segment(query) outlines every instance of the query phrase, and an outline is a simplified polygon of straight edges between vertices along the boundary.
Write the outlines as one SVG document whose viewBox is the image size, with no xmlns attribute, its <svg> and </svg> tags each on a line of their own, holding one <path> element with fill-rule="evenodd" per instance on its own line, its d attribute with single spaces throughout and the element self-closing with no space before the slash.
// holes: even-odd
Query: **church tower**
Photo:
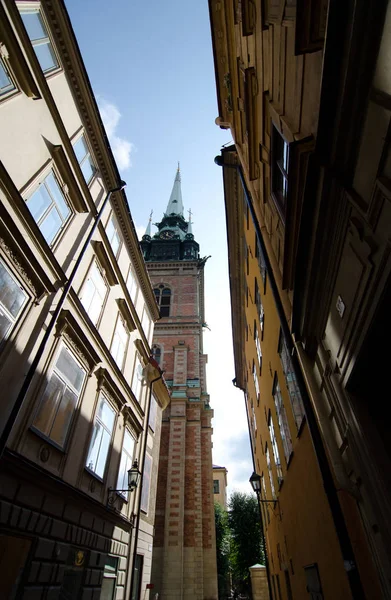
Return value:
<svg viewBox="0 0 391 600">
<path fill-rule="evenodd" d="M 172 191 L 163 219 L 156 224 L 158 231 L 151 236 L 151 218 L 141 242 L 142 249 L 160 312 L 161 319 L 155 324 L 153 343 L 154 357 L 164 371 L 166 381 L 171 389 L 171 403 L 163 414 L 157 494 L 151 582 L 155 583 L 153 593 L 159 592 L 159 600 L 186 599 L 198 600 L 217 599 L 217 576 L 214 519 L 211 422 L 213 416 L 206 388 L 206 367 L 207 357 L 203 352 L 204 298 L 204 267 L 207 260 L 199 258 L 199 246 L 192 233 L 191 212 L 188 221 L 184 218 L 179 165 Z"/>
</svg>

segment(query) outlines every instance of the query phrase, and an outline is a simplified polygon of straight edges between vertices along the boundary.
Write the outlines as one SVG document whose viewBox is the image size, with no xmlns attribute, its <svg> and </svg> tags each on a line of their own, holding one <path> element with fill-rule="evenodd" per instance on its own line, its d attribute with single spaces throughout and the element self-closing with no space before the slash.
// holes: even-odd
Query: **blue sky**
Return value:
<svg viewBox="0 0 391 600">
<path fill-rule="evenodd" d="M 222 145 L 231 142 L 229 134 L 216 126 L 217 106 L 208 7 L 207 1 L 153 0 L 147 3 L 127 0 L 117 0 L 110 4 L 102 0 L 66 0 L 66 4 L 122 177 L 127 183 L 127 195 L 134 221 L 139 232 L 144 232 L 152 208 L 154 222 L 160 221 L 169 199 L 178 161 L 181 167 L 183 200 L 186 212 L 190 207 L 193 214 L 193 232 L 201 247 L 201 256 L 212 255 L 206 266 L 206 320 L 212 331 L 205 330 L 204 339 L 205 351 L 208 355 L 208 390 L 214 412 L 213 463 L 227 466 L 229 489 L 251 490 L 247 480 L 252 472 L 243 394 L 233 388 L 234 368 L 233 363 L 225 220 L 221 169 L 213 163 Z"/>
</svg>

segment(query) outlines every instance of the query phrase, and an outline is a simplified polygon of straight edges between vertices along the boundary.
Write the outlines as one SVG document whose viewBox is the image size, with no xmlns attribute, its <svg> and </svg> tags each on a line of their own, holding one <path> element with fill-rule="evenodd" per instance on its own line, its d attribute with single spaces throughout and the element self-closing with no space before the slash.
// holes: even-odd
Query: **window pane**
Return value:
<svg viewBox="0 0 391 600">
<path fill-rule="evenodd" d="M 56 367 L 61 373 L 76 390 L 80 392 L 84 379 L 85 374 L 83 370 L 69 352 L 63 347 L 57 360 Z"/>
<path fill-rule="evenodd" d="M 58 64 L 52 49 L 51 44 L 48 42 L 42 44 L 34 45 L 34 50 L 38 59 L 38 60 L 43 72 L 49 71 L 57 67 Z"/>
<path fill-rule="evenodd" d="M 5 93 L 12 90 L 13 89 L 15 89 L 15 85 L 13 83 L 5 66 L 1 60 L 0 61 L 0 94 Z"/>
<path fill-rule="evenodd" d="M 12 321 L 8 318 L 6 314 L 2 312 L 1 307 L 0 309 L 0 342 L 2 342 L 6 337 L 12 325 Z"/>
<path fill-rule="evenodd" d="M 56 414 L 58 405 L 61 399 L 65 389 L 65 385 L 54 372 L 50 380 L 47 385 L 42 398 L 36 415 L 33 424 L 44 434 L 49 435 L 50 433 L 51 427 Z"/>
<path fill-rule="evenodd" d="M 0 306 L 5 307 L 14 318 L 17 318 L 27 298 L 27 296 L 0 261 Z"/>
<path fill-rule="evenodd" d="M 42 183 L 31 197 L 27 201 L 27 205 L 35 221 L 39 221 L 39 220 L 52 203 L 52 201 L 44 185 Z"/>
<path fill-rule="evenodd" d="M 53 207 L 48 214 L 40 224 L 40 229 L 44 237 L 49 244 L 51 243 L 61 227 L 62 223 L 60 216 L 56 208 Z"/>
<path fill-rule="evenodd" d="M 65 201 L 61 190 L 57 181 L 52 171 L 45 179 L 45 183 L 48 187 L 51 195 L 57 206 L 62 216 L 64 221 L 70 213 L 70 210 Z"/>
<path fill-rule="evenodd" d="M 76 394 L 68 388 L 66 388 L 57 411 L 52 428 L 50 432 L 50 438 L 61 446 L 65 443 L 67 434 L 70 426 L 75 407 L 76 407 L 78 398 Z"/>
<path fill-rule="evenodd" d="M 83 134 L 74 145 L 73 147 L 78 161 L 79 163 L 80 164 L 88 152 L 88 150 Z"/>
<path fill-rule="evenodd" d="M 91 441 L 88 455 L 86 464 L 89 469 L 95 472 L 96 470 L 96 465 L 102 436 L 103 432 L 103 427 L 99 422 L 95 422 L 94 429 Z"/>
<path fill-rule="evenodd" d="M 97 475 L 103 478 L 104 474 L 107 457 L 110 445 L 111 437 L 109 433 L 104 429 L 102 433 L 102 437 L 95 471 Z"/>
<path fill-rule="evenodd" d="M 30 40 L 33 41 L 38 39 L 47 38 L 47 33 L 42 20 L 41 16 L 38 10 L 33 12 L 21 12 L 21 17 L 25 26 L 28 35 Z"/>
<path fill-rule="evenodd" d="M 95 262 L 94 264 L 91 272 L 91 276 L 95 286 L 101 298 L 104 298 L 107 290 L 105 282 Z"/>
<path fill-rule="evenodd" d="M 114 596 L 115 589 L 116 583 L 116 578 L 112 577 L 103 577 L 100 596 L 99 595 L 100 600 L 113 600 Z"/>
<path fill-rule="evenodd" d="M 127 473 L 127 469 L 126 469 L 128 458 L 126 453 L 122 451 L 120 465 L 118 474 L 117 485 L 117 489 L 120 490 L 126 490 L 128 486 L 127 485 L 126 477 Z M 123 495 L 126 495 L 126 492 L 123 492 Z"/>
<path fill-rule="evenodd" d="M 135 440 L 127 430 L 125 431 L 123 447 L 125 451 L 129 454 L 130 457 L 133 457 L 134 448 Z"/>
<path fill-rule="evenodd" d="M 81 168 L 84 178 L 87 183 L 89 183 L 95 171 L 95 168 L 88 156 L 84 161 L 81 166 Z"/>
<path fill-rule="evenodd" d="M 109 405 L 105 399 L 101 398 L 99 405 L 97 416 L 102 422 L 111 434 L 113 427 L 115 417 L 115 413 L 113 409 Z"/>
</svg>

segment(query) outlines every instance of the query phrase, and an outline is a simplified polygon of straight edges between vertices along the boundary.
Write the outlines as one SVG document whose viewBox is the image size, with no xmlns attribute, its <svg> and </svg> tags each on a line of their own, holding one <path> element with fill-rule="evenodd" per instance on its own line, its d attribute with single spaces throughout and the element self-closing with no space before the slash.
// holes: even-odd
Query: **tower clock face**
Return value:
<svg viewBox="0 0 391 600">
<path fill-rule="evenodd" d="M 169 230 L 166 230 L 161 233 L 159 237 L 161 238 L 159 239 L 172 239 L 174 236 L 174 232 Z"/>
</svg>

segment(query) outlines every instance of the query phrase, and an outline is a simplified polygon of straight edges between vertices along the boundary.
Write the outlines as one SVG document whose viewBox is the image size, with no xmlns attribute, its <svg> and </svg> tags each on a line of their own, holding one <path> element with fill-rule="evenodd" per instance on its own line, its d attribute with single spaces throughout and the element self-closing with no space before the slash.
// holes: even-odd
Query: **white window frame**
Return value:
<svg viewBox="0 0 391 600">
<path fill-rule="evenodd" d="M 148 341 L 149 344 L 150 342 L 152 324 L 152 320 L 149 313 L 148 309 L 144 305 L 141 322 L 142 328 L 144 332 L 145 336 Z"/>
<path fill-rule="evenodd" d="M 267 444 L 266 442 L 265 452 L 267 468 L 269 476 L 269 480 L 271 489 L 271 493 L 274 501 L 276 499 L 276 495 L 273 476 L 271 461 L 270 456 L 270 452 Z"/>
<path fill-rule="evenodd" d="M 46 34 L 45 37 L 32 40 L 29 35 L 26 27 L 26 31 L 43 72 L 45 76 L 50 75 L 60 69 L 60 63 L 52 38 L 51 40 L 50 30 L 43 11 L 39 3 L 33 2 L 22 2 L 16 4 L 22 19 L 22 13 L 37 13 L 40 18 L 42 26 Z M 44 70 L 41 65 L 38 55 L 35 49 L 37 47 L 44 44 L 48 46 L 53 58 L 53 66 Z"/>
<path fill-rule="evenodd" d="M 4 56 L 5 52 L 4 46 L 0 42 L 0 67 L 4 72 L 5 76 L 10 82 L 10 84 L 0 88 L 0 101 L 10 96 L 19 90 L 16 84 L 15 80 L 7 63 Z"/>
<path fill-rule="evenodd" d="M 118 258 L 121 250 L 122 244 L 122 238 L 120 234 L 117 222 L 113 212 L 112 212 L 108 221 L 105 229 L 107 237 L 109 241 L 110 246 L 116 258 Z M 118 246 L 116 250 L 113 246 L 113 240 L 115 237 L 118 238 Z M 111 224 L 113 230 L 110 235 L 109 228 Z"/>
<path fill-rule="evenodd" d="M 268 424 L 271 443 L 277 474 L 278 483 L 280 484 L 283 480 L 283 475 L 281 462 L 278 447 L 274 426 L 271 411 L 269 411 Z"/>
<path fill-rule="evenodd" d="M 140 358 L 136 352 L 131 388 L 138 402 L 141 404 L 141 400 L 143 387 L 142 382 L 142 373 L 143 367 Z"/>
<path fill-rule="evenodd" d="M 254 384 L 256 395 L 257 401 L 257 405 L 259 405 L 260 397 L 260 390 L 259 386 L 257 369 L 255 363 L 254 359 L 253 361 L 253 367 L 252 371 Z"/>
<path fill-rule="evenodd" d="M 137 296 L 138 290 L 138 285 L 136 277 L 133 269 L 132 264 L 130 264 L 127 276 L 126 282 L 126 286 L 130 296 L 133 302 L 133 304 L 135 304 Z"/>
<path fill-rule="evenodd" d="M 280 335 L 279 346 L 278 350 L 285 379 L 287 389 L 297 430 L 299 430 L 305 416 L 305 412 L 302 397 L 297 382 L 295 372 L 294 372 L 291 358 L 289 354 L 285 339 L 281 330 Z"/>
<path fill-rule="evenodd" d="M 126 500 L 128 500 L 128 492 L 126 491 L 128 487 L 128 470 L 132 468 L 133 463 L 136 444 L 136 441 L 133 436 L 127 428 L 125 428 L 123 440 L 122 445 L 121 455 L 119 469 L 117 479 L 117 490 L 126 490 L 117 492 Z M 128 436 L 133 443 L 131 455 L 125 445 L 126 440 L 124 439 Z M 121 473 L 123 473 L 123 477 L 121 479 Z"/>
<path fill-rule="evenodd" d="M 98 262 L 95 257 L 92 262 L 88 271 L 87 276 L 84 282 L 79 295 L 80 300 L 88 315 L 96 327 L 99 322 L 102 315 L 109 290 L 109 287 L 100 267 Z M 106 290 L 103 299 L 100 293 L 92 278 L 92 270 L 96 270 L 104 285 Z M 96 321 L 90 316 L 91 308 L 93 302 L 97 295 L 101 300 L 99 313 L 96 318 Z M 83 300 L 86 296 L 87 286 L 90 281 L 95 288 L 95 291 L 91 299 L 90 303 L 87 308 Z"/>
<path fill-rule="evenodd" d="M 256 323 L 257 322 L 254 322 L 254 326 L 255 330 L 254 333 L 254 337 L 257 355 L 259 367 L 260 372 L 262 368 L 262 352 L 258 330 Z"/>
<path fill-rule="evenodd" d="M 87 373 L 86 369 L 67 345 L 63 341 L 59 345 L 46 385 L 40 392 L 40 399 L 36 408 L 31 428 L 47 439 L 57 447 L 61 449 L 65 448 L 69 437 L 76 411 L 79 405 L 84 392 L 87 378 Z M 60 401 L 55 403 L 52 420 L 49 433 L 45 433 L 36 423 L 39 414 L 44 401 L 44 395 L 49 386 L 53 376 L 60 380 L 63 385 L 65 385 L 65 389 L 69 389 L 76 397 L 76 401 L 73 407 L 73 414 L 68 423 L 67 429 L 64 436 L 64 440 L 62 444 L 59 443 L 51 437 L 51 433 L 54 427 L 60 405 L 64 397 L 64 393 L 61 397 Z M 63 350 L 68 353 L 76 364 L 84 374 L 80 389 L 75 388 L 66 375 L 57 366 L 60 356 Z"/>
<path fill-rule="evenodd" d="M 277 376 L 275 376 L 273 388 L 273 396 L 280 430 L 281 438 L 285 456 L 287 463 L 288 463 L 293 450 L 292 440 L 282 395 Z"/>
<path fill-rule="evenodd" d="M 5 344 L 7 340 L 10 336 L 12 332 L 15 328 L 23 313 L 30 299 L 30 297 L 27 292 L 24 286 L 22 286 L 7 264 L 0 255 L 0 262 L 5 271 L 14 283 L 16 287 L 22 291 L 24 295 L 24 301 L 19 307 L 17 314 L 13 315 L 7 307 L 0 301 L 0 317 L 4 315 L 6 319 L 10 321 L 10 324 L 2 340 L 0 340 L 0 348 Z"/>
<path fill-rule="evenodd" d="M 83 175 L 85 182 L 89 185 L 92 181 L 97 171 L 97 168 L 93 159 L 90 149 L 87 137 L 84 132 L 76 138 L 78 139 L 73 140 L 72 143 L 75 154 L 77 160 Z M 75 147 L 82 139 L 87 149 L 86 153 L 80 160 L 76 153 Z M 87 160 L 91 167 L 92 172 L 90 177 L 87 179 L 83 170 L 83 166 Z"/>
<path fill-rule="evenodd" d="M 121 371 L 123 371 L 125 364 L 130 335 L 127 327 L 120 313 L 118 313 L 116 324 L 112 340 L 110 351 L 116 363 Z M 118 339 L 117 351 L 118 352 L 114 353 L 113 348 L 116 341 Z M 122 357 L 119 353 L 120 348 L 123 348 Z"/>
<path fill-rule="evenodd" d="M 26 203 L 31 215 L 51 249 L 55 245 L 59 237 L 64 230 L 74 214 L 73 208 L 68 200 L 64 191 L 64 186 L 53 164 L 50 168 L 45 170 L 38 179 L 34 188 L 30 188 L 25 199 Z M 36 193 L 39 191 L 42 186 L 47 194 L 48 194 L 51 201 L 37 219 L 33 214 L 31 208 L 31 201 Z M 54 209 L 60 218 L 61 223 L 51 240 L 47 240 L 41 228 L 42 225 Z M 68 210 L 68 214 L 64 217 L 61 213 L 61 206 L 57 201 L 47 181 L 51 175 L 52 175 L 59 192 Z"/>
<path fill-rule="evenodd" d="M 94 418 L 93 425 L 94 425 L 87 455 L 85 467 L 87 471 L 103 481 L 107 470 L 108 460 L 110 454 L 113 436 L 115 430 L 117 413 L 115 409 L 111 404 L 103 392 L 100 392 Z M 95 423 L 99 423 L 104 431 L 109 435 L 109 442 L 104 460 L 104 465 L 102 474 L 99 474 L 97 468 L 99 461 L 102 440 L 103 436 L 101 438 L 98 453 L 96 459 L 96 463 L 95 467 L 91 466 L 88 461 L 91 457 L 91 451 L 93 447 L 95 428 Z M 100 404 L 103 401 L 112 413 L 113 419 L 111 430 L 109 428 L 100 417 L 98 413 Z"/>
</svg>

